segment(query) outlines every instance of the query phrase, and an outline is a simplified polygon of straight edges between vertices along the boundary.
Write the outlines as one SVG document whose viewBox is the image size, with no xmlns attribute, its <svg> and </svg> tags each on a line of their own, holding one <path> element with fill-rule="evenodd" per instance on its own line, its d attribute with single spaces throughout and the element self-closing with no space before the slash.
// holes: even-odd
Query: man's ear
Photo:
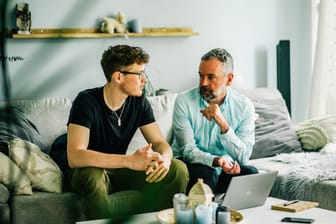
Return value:
<svg viewBox="0 0 336 224">
<path fill-rule="evenodd" d="M 228 75 L 227 73 L 227 78 L 226 85 L 229 86 L 231 85 L 234 78 L 234 74 L 233 73 L 229 73 Z"/>
<path fill-rule="evenodd" d="M 118 83 L 120 83 L 122 79 L 122 75 L 119 71 L 115 71 L 112 75 L 111 79 L 115 82 Z"/>
</svg>

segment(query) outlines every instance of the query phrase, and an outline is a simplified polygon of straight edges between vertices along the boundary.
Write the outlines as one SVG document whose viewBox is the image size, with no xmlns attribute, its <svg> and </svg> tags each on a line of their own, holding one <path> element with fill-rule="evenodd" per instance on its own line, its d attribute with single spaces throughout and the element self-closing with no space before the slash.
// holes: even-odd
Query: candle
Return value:
<svg viewBox="0 0 336 224">
<path fill-rule="evenodd" d="M 218 205 L 218 203 L 214 202 L 212 202 L 212 219 L 213 223 L 216 223 L 216 212 Z"/>
<path fill-rule="evenodd" d="M 176 213 L 176 224 L 193 224 L 193 210 L 190 208 L 182 208 L 184 209 L 177 210 Z"/>
<path fill-rule="evenodd" d="M 212 207 L 205 205 L 201 204 L 197 206 L 195 210 L 196 220 L 196 224 L 211 224 L 212 222 Z"/>
<path fill-rule="evenodd" d="M 178 211 L 182 210 L 186 210 L 187 206 L 188 200 L 187 196 L 183 193 L 176 193 L 173 198 L 174 213 L 174 217 L 177 222 L 177 217 Z"/>
<path fill-rule="evenodd" d="M 230 224 L 230 212 L 228 208 L 224 206 L 219 206 L 216 211 L 216 223 L 219 224 Z"/>
</svg>

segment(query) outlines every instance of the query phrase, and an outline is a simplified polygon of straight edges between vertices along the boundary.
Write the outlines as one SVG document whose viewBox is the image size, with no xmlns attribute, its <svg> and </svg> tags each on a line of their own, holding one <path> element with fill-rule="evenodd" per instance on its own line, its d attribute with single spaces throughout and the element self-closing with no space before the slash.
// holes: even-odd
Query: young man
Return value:
<svg viewBox="0 0 336 224">
<path fill-rule="evenodd" d="M 233 60 L 230 54 L 226 50 L 217 48 L 205 54 L 201 59 L 199 67 L 199 87 L 194 88 L 179 95 L 176 99 L 173 118 L 173 129 L 175 138 L 172 146 L 174 151 L 174 156 L 183 160 L 187 165 L 189 171 L 190 179 L 187 192 L 195 184 L 198 178 L 203 178 L 204 182 L 209 185 L 213 192 L 218 193 L 225 192 L 232 176 L 250 174 L 259 172 L 255 167 L 245 165 L 251 155 L 254 142 L 254 106 L 250 100 L 229 87 L 234 77 L 233 72 Z"/>
<path fill-rule="evenodd" d="M 138 211 L 152 211 L 164 208 L 172 207 L 173 194 L 180 192 L 185 192 L 188 180 L 188 172 L 186 166 L 180 161 L 172 159 L 172 152 L 171 148 L 162 135 L 160 130 L 155 121 L 151 106 L 142 92 L 146 83 L 145 66 L 148 62 L 149 55 L 140 48 L 126 45 L 118 45 L 108 48 L 102 55 L 101 63 L 107 82 L 104 86 L 85 90 L 79 93 L 73 103 L 68 122 L 67 145 L 67 153 L 69 168 L 69 180 L 70 188 L 78 192 L 83 198 L 84 206 L 87 218 L 93 219 L 110 217 L 111 212 L 108 205 L 108 193 L 131 189 L 141 190 L 143 194 L 143 199 Z M 137 128 L 139 128 L 147 141 L 148 145 L 136 150 L 133 154 L 126 155 L 127 148 Z"/>
</svg>

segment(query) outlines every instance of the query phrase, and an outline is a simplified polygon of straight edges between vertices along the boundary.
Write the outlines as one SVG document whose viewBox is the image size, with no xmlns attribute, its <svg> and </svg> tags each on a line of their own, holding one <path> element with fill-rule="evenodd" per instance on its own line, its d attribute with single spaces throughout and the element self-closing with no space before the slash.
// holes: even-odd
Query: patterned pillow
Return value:
<svg viewBox="0 0 336 224">
<path fill-rule="evenodd" d="M 6 186 L 10 191 L 12 193 L 16 195 L 24 194 L 25 195 L 32 195 L 32 189 L 30 180 L 28 178 L 22 170 L 8 157 L 4 154 L 0 152 L 0 182 Z"/>
<path fill-rule="evenodd" d="M 332 142 L 336 142 L 336 115 L 325 115 L 325 116 L 313 118 L 302 122 L 298 124 L 295 128 L 296 133 L 299 138 L 303 148 L 306 151 L 318 151 L 324 147 L 328 143 Z"/>
<path fill-rule="evenodd" d="M 16 139 L 12 140 L 8 143 L 9 152 L 9 156 L 24 172 L 30 180 L 32 184 L 32 188 L 48 192 L 61 193 L 62 191 L 62 182 L 63 176 L 62 172 L 55 162 L 51 159 L 49 155 L 41 151 L 38 146 L 25 140 L 20 139 Z"/>
</svg>

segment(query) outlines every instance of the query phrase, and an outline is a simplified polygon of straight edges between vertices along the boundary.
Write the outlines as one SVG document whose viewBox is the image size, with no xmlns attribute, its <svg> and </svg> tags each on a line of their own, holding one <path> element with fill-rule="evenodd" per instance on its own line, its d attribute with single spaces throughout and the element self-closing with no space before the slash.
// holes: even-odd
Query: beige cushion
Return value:
<svg viewBox="0 0 336 224">
<path fill-rule="evenodd" d="M 8 157 L 4 154 L 0 152 L 0 182 L 4 184 L 11 192 L 12 193 L 17 195 L 19 194 L 32 195 L 32 189 L 30 180 L 28 178 L 22 170 Z"/>
<path fill-rule="evenodd" d="M 309 119 L 298 124 L 295 129 L 298 136 L 302 145 L 303 149 L 310 151 L 317 151 L 324 147 L 327 143 L 332 142 L 336 143 L 336 115 L 326 115 L 326 116 Z"/>
<path fill-rule="evenodd" d="M 151 96 L 147 97 L 148 100 L 153 110 L 154 116 L 159 127 L 165 139 L 170 142 L 172 135 L 172 118 L 173 114 L 174 104 L 177 94 L 175 93 L 168 93 L 168 94 L 156 96 Z M 137 149 L 145 147 L 148 144 L 141 133 L 139 129 L 138 129 L 135 134 L 130 143 L 128 149 L 127 154 L 133 153 Z"/>
<path fill-rule="evenodd" d="M 50 156 L 40 150 L 40 148 L 36 145 L 27 141 L 16 138 L 18 139 L 11 140 L 8 145 L 9 151 L 9 156 L 25 173 L 30 180 L 33 188 L 34 189 L 50 192 L 61 193 L 62 189 L 62 179 L 63 175 L 60 169 Z"/>
<path fill-rule="evenodd" d="M 303 149 L 307 151 L 318 151 L 326 145 L 329 141 L 328 135 L 324 129 L 321 126 L 317 125 L 311 125 L 309 126 L 303 126 L 297 127 L 296 132 L 298 136 L 301 143 Z"/>
</svg>

